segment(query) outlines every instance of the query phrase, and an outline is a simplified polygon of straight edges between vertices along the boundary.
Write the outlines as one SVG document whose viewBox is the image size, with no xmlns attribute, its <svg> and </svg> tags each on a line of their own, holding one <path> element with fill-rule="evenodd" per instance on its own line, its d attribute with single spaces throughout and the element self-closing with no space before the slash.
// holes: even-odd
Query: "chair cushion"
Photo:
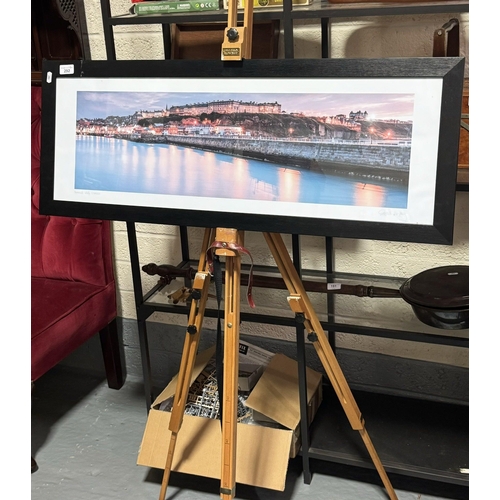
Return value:
<svg viewBox="0 0 500 500">
<path fill-rule="evenodd" d="M 32 277 L 31 282 L 31 350 L 32 382 L 38 378 L 112 321 L 116 315 L 116 298 L 114 282 L 104 286 L 100 286 L 79 282 Z"/>
<path fill-rule="evenodd" d="M 108 223 L 104 224 L 99 220 L 82 219 L 51 216 L 38 216 L 38 210 L 32 203 L 31 232 L 31 276 L 35 277 L 77 281 L 103 286 L 107 283 L 104 265 L 104 231 L 109 229 Z"/>
<path fill-rule="evenodd" d="M 96 219 L 75 218 L 39 215 L 40 174 L 41 128 L 41 87 L 31 87 L 31 276 L 55 279 L 65 279 L 103 286 L 113 280 L 110 222 Z"/>
</svg>

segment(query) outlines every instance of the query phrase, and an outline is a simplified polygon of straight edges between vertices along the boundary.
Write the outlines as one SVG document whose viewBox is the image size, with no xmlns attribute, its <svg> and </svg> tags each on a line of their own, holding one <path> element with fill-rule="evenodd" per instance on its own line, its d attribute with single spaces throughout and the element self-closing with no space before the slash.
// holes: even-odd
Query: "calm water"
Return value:
<svg viewBox="0 0 500 500">
<path fill-rule="evenodd" d="M 323 174 L 260 161 L 236 158 L 226 155 L 170 145 L 150 145 L 117 139 L 86 136 L 78 136 L 76 143 L 76 173 L 75 188 L 111 191 L 232 198 L 344 205 L 367 206 L 390 208 L 407 208 L 407 188 L 398 184 L 378 182 L 366 182 L 357 178 Z"/>
</svg>

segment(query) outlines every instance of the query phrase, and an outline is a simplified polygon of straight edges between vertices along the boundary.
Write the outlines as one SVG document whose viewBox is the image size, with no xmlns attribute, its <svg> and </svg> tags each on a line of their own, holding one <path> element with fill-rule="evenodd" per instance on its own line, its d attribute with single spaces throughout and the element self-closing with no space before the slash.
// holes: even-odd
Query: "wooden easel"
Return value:
<svg viewBox="0 0 500 500">
<path fill-rule="evenodd" d="M 216 247 L 215 254 L 225 257 L 224 341 L 223 407 L 222 412 L 222 453 L 220 494 L 223 500 L 234 499 L 236 482 L 236 438 L 238 386 L 241 260 L 241 255 L 237 249 L 243 247 L 243 233 L 235 229 L 205 229 L 198 270 L 194 279 L 192 300 L 187 330 L 181 362 L 177 390 L 175 395 L 169 427 L 171 438 L 160 493 L 159 500 L 164 500 L 170 475 L 178 432 L 180 431 L 195 359 L 197 353 L 210 280 L 209 264 L 207 260 L 207 252 L 212 247 Z M 305 329 L 314 346 L 324 368 L 349 421 L 352 428 L 359 431 L 367 450 L 391 500 L 397 500 L 396 494 L 366 430 L 363 418 L 319 320 L 310 301 L 281 236 L 275 233 L 263 233 L 265 239 L 290 294 L 288 302 L 292 311 L 303 319 Z"/>
<path fill-rule="evenodd" d="M 253 27 L 253 2 L 245 2 L 244 11 L 243 25 L 238 26 L 237 17 L 237 0 L 228 0 L 228 17 L 227 26 L 224 32 L 224 39 L 221 50 L 221 60 L 226 61 L 238 61 L 251 58 Z"/>
<path fill-rule="evenodd" d="M 159 500 L 164 500 L 170 475 L 177 437 L 180 430 L 185 409 L 191 377 L 197 352 L 204 313 L 207 301 L 210 271 L 207 253 L 211 247 L 217 248 L 214 254 L 225 257 L 224 340 L 224 359 L 222 413 L 222 453 L 220 495 L 223 500 L 234 499 L 236 484 L 236 459 L 240 318 L 241 250 L 245 250 L 243 244 L 243 233 L 235 229 L 219 228 L 215 231 L 206 228 L 197 272 L 194 279 L 192 300 L 187 330 L 169 427 L 171 437 L 160 492 Z M 280 235 L 275 233 L 263 233 L 267 243 L 289 292 L 288 302 L 293 312 L 302 318 L 309 338 L 313 343 L 324 368 L 353 429 L 358 430 L 391 500 L 398 499 L 364 425 L 364 421 L 326 335 L 307 295 L 306 291 Z M 234 61 L 251 58 L 253 18 L 253 1 L 246 1 L 243 26 L 237 27 L 237 0 L 228 0 L 228 21 L 221 52 L 221 60 Z"/>
</svg>

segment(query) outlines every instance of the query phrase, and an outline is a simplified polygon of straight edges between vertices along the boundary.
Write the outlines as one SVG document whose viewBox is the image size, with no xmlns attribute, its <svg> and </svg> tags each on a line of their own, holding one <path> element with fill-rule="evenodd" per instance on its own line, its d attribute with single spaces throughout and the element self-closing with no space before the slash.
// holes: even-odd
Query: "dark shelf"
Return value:
<svg viewBox="0 0 500 500">
<path fill-rule="evenodd" d="M 469 468 L 469 430 L 469 407 L 465 406 L 357 391 L 353 391 L 355 399 L 364 418 L 367 431 L 388 474 L 404 475 L 429 481 L 438 481 L 468 487 L 469 474 L 462 471 Z M 311 425 L 310 438 L 309 457 L 351 466 L 373 469 L 373 465 L 358 431 L 353 431 L 331 386 L 325 386 L 323 401 L 315 418 Z"/>
<path fill-rule="evenodd" d="M 402 3 L 384 2 L 377 3 L 373 2 L 358 3 L 333 4 L 326 1 L 316 1 L 312 5 L 305 7 L 293 7 L 291 14 L 292 18 L 296 19 L 317 18 L 367 17 L 371 16 L 398 15 L 436 14 L 449 13 L 463 13 L 469 11 L 469 0 L 447 1 L 411 2 Z"/>
<path fill-rule="evenodd" d="M 389 326 L 372 324 L 368 326 L 357 323 L 353 317 L 353 322 L 337 322 L 334 317 L 328 320 L 320 320 L 322 326 L 325 331 L 334 331 L 338 333 L 361 335 L 430 344 L 445 345 L 464 348 L 469 348 L 469 340 L 462 330 L 453 331 L 449 330 L 445 332 L 438 329 L 425 329 L 424 325 L 420 324 L 421 329 L 413 330 L 395 329 Z M 296 322 L 293 316 L 285 314 L 290 312 L 286 302 L 280 305 L 276 304 L 275 314 L 259 313 L 258 309 L 248 312 L 240 311 L 241 322 L 257 323 L 295 327 Z M 173 314 L 183 314 L 187 316 L 189 312 L 190 300 L 176 305 L 162 301 L 160 292 L 165 289 L 165 285 L 158 284 L 143 296 L 143 307 L 148 310 L 148 315 L 156 311 Z M 368 276 L 355 273 L 339 272 L 332 272 L 329 279 L 353 283 L 370 284 L 383 287 L 397 288 L 404 282 L 405 278 L 390 276 Z M 262 286 L 255 282 L 257 276 L 280 276 L 277 267 L 253 265 L 254 276 L 254 290 Z M 302 269 L 302 278 L 314 282 L 325 283 L 325 272 L 309 269 Z M 215 300 L 208 300 L 204 317 L 217 318 L 219 314 L 224 318 L 224 311 L 218 312 Z M 194 269 L 198 266 L 198 261 L 190 260 L 179 265 L 180 268 L 185 267 Z M 242 264 L 243 273 L 249 273 L 249 264 Z M 242 284 L 241 295 L 245 297 L 246 285 Z M 324 310 L 316 311 L 326 318 L 326 304 Z M 278 289 L 286 290 L 284 282 Z"/>
<path fill-rule="evenodd" d="M 254 20 L 280 19 L 284 16 L 289 16 L 293 19 L 300 19 L 358 17 L 392 15 L 414 15 L 423 14 L 464 13 L 469 11 L 469 0 L 443 1 L 415 2 L 396 3 L 384 2 L 377 3 L 373 2 L 359 3 L 332 4 L 325 0 L 315 0 L 311 6 L 293 6 L 290 12 L 286 10 L 286 5 L 281 8 L 263 8 L 254 10 Z M 190 22 L 208 22 L 227 21 L 227 10 L 220 11 L 188 12 L 173 14 L 142 16 L 127 14 L 112 17 L 104 21 L 110 25 L 124 25 Z M 243 12 L 241 9 L 238 14 L 239 19 L 243 20 Z"/>
</svg>

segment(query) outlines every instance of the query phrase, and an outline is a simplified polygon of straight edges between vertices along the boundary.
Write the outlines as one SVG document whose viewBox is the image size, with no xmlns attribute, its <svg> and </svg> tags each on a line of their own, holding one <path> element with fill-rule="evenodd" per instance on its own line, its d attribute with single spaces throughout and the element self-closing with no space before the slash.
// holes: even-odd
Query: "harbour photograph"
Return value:
<svg viewBox="0 0 500 500">
<path fill-rule="evenodd" d="M 77 92 L 75 156 L 75 190 L 99 191 L 246 200 L 401 209 L 407 208 L 413 128 L 414 93 L 360 93 L 142 92 L 85 90 Z"/>
</svg>

